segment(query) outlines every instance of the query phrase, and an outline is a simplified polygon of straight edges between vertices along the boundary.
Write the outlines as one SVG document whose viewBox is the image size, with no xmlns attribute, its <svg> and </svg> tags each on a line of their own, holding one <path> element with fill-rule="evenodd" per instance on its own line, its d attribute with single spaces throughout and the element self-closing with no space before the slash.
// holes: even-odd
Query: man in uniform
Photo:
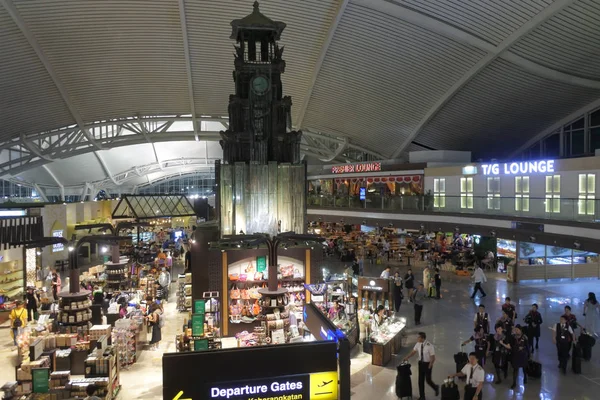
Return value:
<svg viewBox="0 0 600 400">
<path fill-rule="evenodd" d="M 478 313 L 475 314 L 474 321 L 474 329 L 478 329 L 476 330 L 479 331 L 479 328 L 483 328 L 485 334 L 489 334 L 490 325 L 489 322 L 489 317 L 487 313 L 485 311 L 485 305 L 481 304 L 480 304 L 478 308 Z"/>
<path fill-rule="evenodd" d="M 506 313 L 511 320 L 514 325 L 514 323 L 517 315 L 516 312 L 515 306 L 511 303 L 511 298 L 509 297 L 505 297 L 505 302 L 502 306 L 502 311 L 506 312 Z"/>
<path fill-rule="evenodd" d="M 432 380 L 432 370 L 435 359 L 435 353 L 433 345 L 426 340 L 426 332 L 419 332 L 418 335 L 417 342 L 413 349 L 404 359 L 405 362 L 417 353 L 419 359 L 418 368 L 419 400 L 425 400 L 424 389 L 425 381 L 435 392 L 436 398 L 439 394 L 439 385 L 436 385 Z"/>
<path fill-rule="evenodd" d="M 565 375 L 568 361 L 571 354 L 569 354 L 573 340 L 574 333 L 571 326 L 569 326 L 568 322 L 564 315 L 560 317 L 560 323 L 557 324 L 555 330 L 555 335 L 553 335 L 553 341 L 557 348 L 559 363 L 559 367 L 562 371 Z"/>
<path fill-rule="evenodd" d="M 467 379 L 464 396 L 464 400 L 482 400 L 482 393 L 483 383 L 485 379 L 485 373 L 482 367 L 478 363 L 477 353 L 471 352 L 469 355 L 469 363 L 465 365 L 460 372 L 450 375 L 451 378 L 456 377 L 467 377 Z"/>
</svg>

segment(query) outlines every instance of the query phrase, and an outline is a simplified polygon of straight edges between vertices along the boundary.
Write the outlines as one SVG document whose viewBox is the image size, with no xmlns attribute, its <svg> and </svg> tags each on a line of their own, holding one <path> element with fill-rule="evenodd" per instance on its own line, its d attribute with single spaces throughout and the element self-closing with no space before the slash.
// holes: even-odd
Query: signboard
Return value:
<svg viewBox="0 0 600 400">
<path fill-rule="evenodd" d="M 369 162 L 367 163 L 362 163 L 346 164 L 337 166 L 333 166 L 331 172 L 335 174 L 353 173 L 370 172 L 377 172 L 382 170 L 382 166 L 380 162 Z"/>
<path fill-rule="evenodd" d="M 260 399 L 323 400 L 338 400 L 338 375 L 337 371 L 330 371 L 311 374 L 307 374 L 291 376 L 286 376 L 244 381 L 225 382 L 212 385 L 209 386 L 207 396 L 202 398 L 218 400 L 251 400 Z"/>
<path fill-rule="evenodd" d="M 266 256 L 257 256 L 256 261 L 257 268 L 257 272 L 263 272 L 266 270 L 267 264 L 266 260 Z"/>
<path fill-rule="evenodd" d="M 390 292 L 390 279 L 374 278 L 370 278 L 360 277 L 358 281 L 358 289 L 361 290 L 381 292 Z"/>
<path fill-rule="evenodd" d="M 32 379 L 33 393 L 48 393 L 49 389 L 49 368 L 35 368 L 31 370 L 32 374 Z"/>
<path fill-rule="evenodd" d="M 555 160 L 541 160 L 537 161 L 532 161 L 520 162 L 484 164 L 481 165 L 484 175 L 513 175 L 539 173 L 551 173 L 555 172 L 554 166 Z"/>
<path fill-rule="evenodd" d="M 365 187 L 361 187 L 360 189 L 359 187 L 359 196 L 361 201 L 364 200 L 366 200 L 366 189 Z"/>
<path fill-rule="evenodd" d="M 63 251 L 64 249 L 64 244 L 58 243 L 60 244 L 53 244 L 52 252 L 56 252 Z M 58 237 L 62 238 L 63 236 L 63 230 L 56 230 L 52 231 L 52 236 L 54 237 Z"/>
<path fill-rule="evenodd" d="M 204 319 L 205 315 L 203 314 L 193 314 L 192 317 L 192 336 L 202 336 L 204 333 Z"/>
</svg>

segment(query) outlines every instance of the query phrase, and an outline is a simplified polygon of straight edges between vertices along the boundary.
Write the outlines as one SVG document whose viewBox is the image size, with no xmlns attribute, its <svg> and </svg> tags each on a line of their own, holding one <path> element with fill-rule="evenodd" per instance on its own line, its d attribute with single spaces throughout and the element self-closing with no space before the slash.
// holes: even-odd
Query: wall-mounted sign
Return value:
<svg viewBox="0 0 600 400">
<path fill-rule="evenodd" d="M 484 175 L 512 175 L 538 173 L 552 173 L 555 171 L 554 166 L 555 160 L 542 160 L 538 161 L 515 162 L 499 164 L 500 163 L 490 164 L 483 164 L 481 165 Z"/>
<path fill-rule="evenodd" d="M 380 292 L 389 292 L 390 290 L 389 285 L 390 287 L 390 280 L 386 279 L 378 278 L 370 278 L 360 277 L 358 281 L 358 289 L 360 290 Z"/>
<path fill-rule="evenodd" d="M 266 269 L 267 265 L 266 256 L 257 256 L 256 258 L 257 272 L 264 272 Z"/>
<path fill-rule="evenodd" d="M 478 168 L 475 166 L 466 166 L 462 168 L 462 174 L 465 175 L 476 175 L 478 172 Z"/>
<path fill-rule="evenodd" d="M 52 252 L 56 252 L 63 251 L 64 249 L 64 244 L 60 243 L 56 244 L 53 244 Z M 52 236 L 62 238 L 63 236 L 63 230 L 56 230 L 52 231 Z"/>
<path fill-rule="evenodd" d="M 338 375 L 337 371 L 326 372 L 271 378 L 247 381 L 227 382 L 211 385 L 209 389 L 209 398 L 217 400 L 242 400 L 267 399 L 302 399 L 333 400 L 338 398 Z"/>
<path fill-rule="evenodd" d="M 377 172 L 382 170 L 382 166 L 380 162 L 367 162 L 369 163 L 364 163 L 346 164 L 338 166 L 333 166 L 331 171 L 335 174 L 353 173 L 370 172 Z"/>
<path fill-rule="evenodd" d="M 359 187 L 359 197 L 361 201 L 364 200 L 366 200 L 366 189 L 365 187 L 361 187 L 360 189 Z"/>
</svg>

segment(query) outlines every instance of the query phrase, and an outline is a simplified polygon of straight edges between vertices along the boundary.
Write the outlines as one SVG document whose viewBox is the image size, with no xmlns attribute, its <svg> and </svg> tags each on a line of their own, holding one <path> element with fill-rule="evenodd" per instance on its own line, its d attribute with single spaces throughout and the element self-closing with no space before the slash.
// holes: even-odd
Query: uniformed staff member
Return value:
<svg viewBox="0 0 600 400">
<path fill-rule="evenodd" d="M 460 372 L 450 375 L 450 377 L 467 377 L 467 384 L 465 388 L 464 400 L 482 400 L 482 393 L 483 383 L 485 379 L 485 373 L 483 368 L 479 365 L 476 353 L 473 352 L 469 354 L 469 363 L 464 366 Z"/>
<path fill-rule="evenodd" d="M 505 380 L 507 378 L 508 362 L 509 352 L 510 346 L 506 342 L 506 335 L 503 329 L 502 325 L 496 325 L 496 332 L 494 336 L 494 344 L 493 348 L 492 361 L 494 365 L 496 372 L 496 379 L 495 384 L 500 384 L 502 381 L 502 372 Z"/>
<path fill-rule="evenodd" d="M 481 303 L 478 308 L 478 313 L 475 314 L 474 319 L 474 328 L 478 330 L 479 327 L 483 327 L 485 334 L 489 334 L 489 330 L 490 326 L 489 321 L 489 317 L 487 313 L 485 311 L 485 306 Z"/>
<path fill-rule="evenodd" d="M 436 385 L 432 380 L 432 370 L 435 359 L 435 355 L 434 346 L 426 340 L 426 332 L 419 332 L 418 335 L 417 342 L 413 349 L 403 360 L 406 361 L 416 354 L 418 354 L 419 363 L 418 364 L 418 377 L 419 393 L 420 399 L 425 399 L 424 386 L 425 381 L 435 392 L 436 398 L 439 394 L 439 385 Z"/>
<path fill-rule="evenodd" d="M 475 342 L 475 352 L 480 365 L 485 366 L 486 355 L 489 351 L 490 347 L 490 342 L 488 336 L 484 331 L 483 327 L 480 327 L 474 329 L 474 334 L 467 340 L 462 344 L 465 345 L 471 342 Z"/>
<path fill-rule="evenodd" d="M 560 323 L 557 324 L 555 329 L 556 331 L 553 337 L 553 342 L 557 347 L 559 363 L 559 367 L 562 371 L 565 375 L 568 361 L 570 356 L 569 354 L 570 350 L 573 340 L 574 333 L 572 329 L 568 324 L 568 322 L 565 316 L 560 316 Z"/>
<path fill-rule="evenodd" d="M 530 356 L 529 345 L 527 337 L 523 334 L 521 325 L 518 324 L 513 327 L 513 337 L 510 345 L 512 359 L 513 373 L 513 383 L 510 389 L 515 389 L 517 384 L 519 369 L 523 369 L 523 384 L 527 384 L 527 374 L 526 369 Z"/>
</svg>

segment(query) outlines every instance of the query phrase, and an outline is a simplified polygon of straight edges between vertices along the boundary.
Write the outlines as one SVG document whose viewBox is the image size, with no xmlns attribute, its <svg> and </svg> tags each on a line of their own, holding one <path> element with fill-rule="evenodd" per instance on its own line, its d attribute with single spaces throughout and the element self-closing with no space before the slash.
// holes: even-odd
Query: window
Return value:
<svg viewBox="0 0 600 400">
<path fill-rule="evenodd" d="M 515 177 L 515 210 L 518 211 L 529 212 L 529 194 L 530 190 L 529 185 L 529 177 L 527 176 Z"/>
<path fill-rule="evenodd" d="M 487 201 L 487 209 L 492 210 L 500 210 L 500 177 L 487 177 L 487 194 L 488 192 Z"/>
<path fill-rule="evenodd" d="M 445 178 L 435 178 L 434 181 L 434 207 L 437 208 L 445 208 Z"/>
<path fill-rule="evenodd" d="M 460 181 L 461 201 L 461 208 L 473 209 L 473 177 L 462 177 Z"/>
<path fill-rule="evenodd" d="M 579 193 L 578 210 L 578 214 L 583 215 L 595 215 L 595 174 L 579 174 Z"/>
<path fill-rule="evenodd" d="M 560 175 L 550 175 L 546 177 L 546 182 L 545 211 L 548 213 L 560 213 Z"/>
</svg>

